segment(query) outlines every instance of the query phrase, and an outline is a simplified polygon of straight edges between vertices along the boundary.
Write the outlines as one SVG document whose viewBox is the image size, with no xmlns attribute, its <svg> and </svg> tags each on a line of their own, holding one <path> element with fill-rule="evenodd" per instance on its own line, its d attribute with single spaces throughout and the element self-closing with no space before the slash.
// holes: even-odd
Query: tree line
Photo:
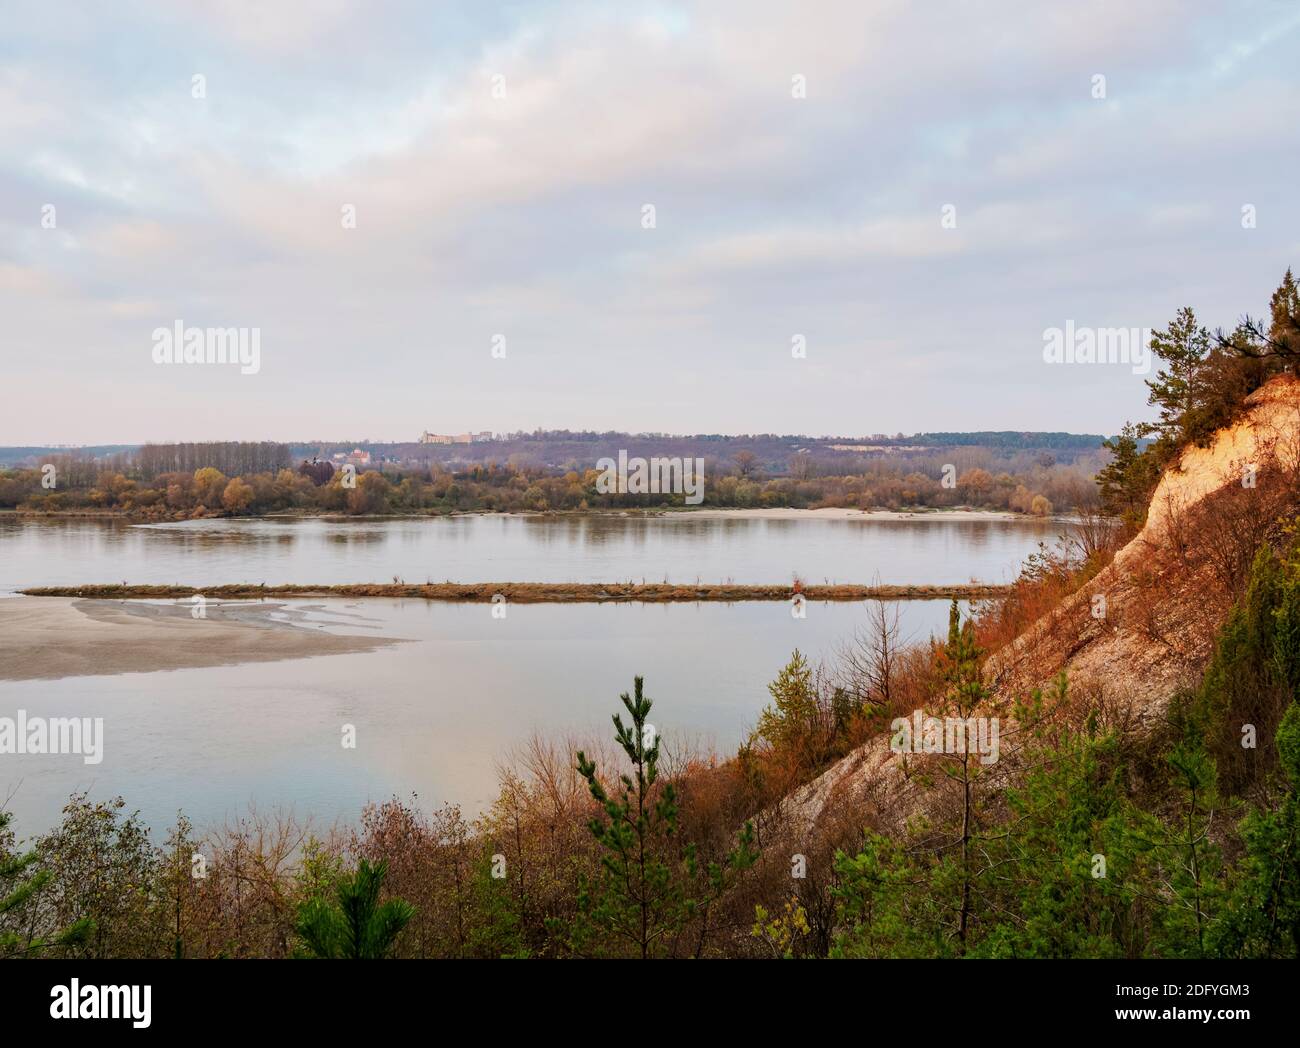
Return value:
<svg viewBox="0 0 1300 1048">
<path fill-rule="evenodd" d="M 685 507 L 684 493 L 635 494 L 598 491 L 598 470 L 550 470 L 492 463 L 463 470 L 385 468 L 346 472 L 320 460 L 269 471 L 229 473 L 207 464 L 194 470 L 150 472 L 129 461 L 107 471 L 86 462 L 55 460 L 56 485 L 47 488 L 42 470 L 0 471 L 0 507 L 43 513 L 99 511 L 120 513 L 143 520 L 181 520 L 195 517 L 296 512 L 337 512 L 357 514 L 439 514 L 457 512 L 532 512 Z M 1036 461 L 1012 472 L 959 463 L 987 461 L 981 456 L 948 455 L 955 462 L 878 463 L 857 474 L 819 476 L 796 469 L 792 476 L 762 477 L 742 452 L 733 463 L 705 473 L 704 505 L 725 508 L 847 508 L 901 510 L 969 507 L 1046 516 L 1059 512 L 1089 512 L 1097 507 L 1096 488 L 1085 467 Z M 171 460 L 169 456 L 158 456 L 151 469 Z"/>
<path fill-rule="evenodd" d="M 231 442 L 156 444 L 145 444 L 134 455 L 135 468 L 141 479 L 149 480 L 165 473 L 191 473 L 204 468 L 214 468 L 229 476 L 276 472 L 291 465 L 288 444 L 267 441 L 257 442 Z"/>
</svg>

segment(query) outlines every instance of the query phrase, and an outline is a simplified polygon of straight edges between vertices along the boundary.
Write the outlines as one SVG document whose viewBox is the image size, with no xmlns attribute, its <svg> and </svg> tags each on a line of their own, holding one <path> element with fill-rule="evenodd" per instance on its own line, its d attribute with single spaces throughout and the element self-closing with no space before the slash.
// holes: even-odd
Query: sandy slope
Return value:
<svg viewBox="0 0 1300 1048">
<path fill-rule="evenodd" d="M 1166 569 L 1156 590 L 1142 581 L 1173 541 L 1186 542 L 1201 553 L 1215 539 L 1187 525 L 1189 511 L 1204 499 L 1240 482 L 1251 464 L 1261 470 L 1261 484 L 1289 484 L 1300 470 L 1300 380 L 1281 376 L 1250 396 L 1242 417 L 1204 448 L 1189 448 L 1158 484 L 1143 531 L 1128 543 L 1102 572 L 989 661 L 996 697 L 1005 717 L 1010 699 L 1049 682 L 1060 670 L 1067 672 L 1073 690 L 1095 688 L 1117 703 L 1134 724 L 1155 723 L 1176 688 L 1194 685 L 1212 653 L 1213 640 L 1226 608 L 1208 600 L 1208 582 L 1192 557 L 1192 567 Z M 788 837 L 804 842 L 817 832 L 832 831 L 836 820 L 896 827 L 936 800 L 935 792 L 919 789 L 913 767 L 919 762 L 891 753 L 886 734 L 871 740 L 785 799 L 775 814 Z M 1015 743 L 1003 747 L 1003 759 L 993 773 L 1008 782 L 1016 773 Z M 1105 597 L 1104 615 L 1094 615 L 1096 597 Z"/>
</svg>

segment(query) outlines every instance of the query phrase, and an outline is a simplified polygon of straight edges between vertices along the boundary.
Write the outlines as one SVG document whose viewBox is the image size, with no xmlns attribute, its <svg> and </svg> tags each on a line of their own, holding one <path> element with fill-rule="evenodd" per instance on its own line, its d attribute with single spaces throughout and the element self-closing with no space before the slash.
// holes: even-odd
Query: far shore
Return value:
<svg viewBox="0 0 1300 1048">
<path fill-rule="evenodd" d="M 205 520 L 239 521 L 246 520 L 286 521 L 320 519 L 333 522 L 389 520 L 436 519 L 455 516 L 558 517 L 672 517 L 687 516 L 706 519 L 760 520 L 812 520 L 1022 522 L 1044 523 L 1068 520 L 1060 515 L 1038 516 L 1008 511 L 965 508 L 920 508 L 903 510 L 863 509 L 852 507 L 797 508 L 791 507 L 746 508 L 742 507 L 719 508 L 680 506 L 653 506 L 644 508 L 604 507 L 586 509 L 506 512 L 490 510 L 458 510 L 445 513 L 396 513 L 351 515 L 334 511 L 292 511 L 238 516 L 217 514 L 179 520 L 159 519 L 109 510 L 77 509 L 50 511 L 0 508 L 0 516 L 27 519 L 83 519 L 117 521 L 129 524 L 179 524 Z"/>
</svg>

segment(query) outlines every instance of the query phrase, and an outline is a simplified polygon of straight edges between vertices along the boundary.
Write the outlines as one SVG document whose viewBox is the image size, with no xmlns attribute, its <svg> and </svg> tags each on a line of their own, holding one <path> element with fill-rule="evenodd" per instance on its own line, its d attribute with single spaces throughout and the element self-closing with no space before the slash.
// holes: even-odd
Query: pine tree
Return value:
<svg viewBox="0 0 1300 1048">
<path fill-rule="evenodd" d="M 1103 445 L 1112 455 L 1111 461 L 1099 471 L 1097 478 L 1103 511 L 1112 516 L 1120 518 L 1131 527 L 1137 528 L 1144 519 L 1151 491 L 1159 474 L 1150 454 L 1139 450 L 1139 428 L 1131 423 L 1126 423 L 1118 436 L 1111 440 L 1103 441 Z"/>
<path fill-rule="evenodd" d="M 795 757 L 800 768 L 816 767 L 821 756 L 821 717 L 812 670 L 803 654 L 796 648 L 790 661 L 767 687 L 774 703 L 761 712 L 754 736 L 766 742 L 775 750 Z"/>
<path fill-rule="evenodd" d="M 1300 704 L 1291 703 L 1276 733 L 1276 747 L 1287 790 L 1277 811 L 1262 810 L 1251 813 L 1240 825 L 1247 855 L 1242 862 L 1243 873 L 1235 887 L 1217 938 L 1219 955 L 1254 958 L 1300 957 Z"/>
<path fill-rule="evenodd" d="M 569 931 L 569 946 L 578 953 L 622 953 L 628 949 L 643 959 L 672 953 L 683 931 L 692 921 L 700 924 L 694 954 L 703 952 L 709 906 L 731 886 L 737 875 L 756 861 L 752 826 L 747 822 L 738 837 L 737 847 L 721 861 L 701 870 L 693 841 L 680 848 L 680 863 L 671 863 L 679 810 L 676 791 L 670 782 L 659 786 L 660 737 L 648 720 L 653 701 L 643 695 L 643 678 L 635 677 L 633 694 L 619 696 L 632 722 L 625 726 L 619 713 L 613 716 L 617 742 L 631 764 L 633 773 L 619 775 L 620 788 L 612 796 L 598 777 L 596 764 L 579 750 L 576 767 L 602 811 L 587 824 L 602 849 L 600 875 L 593 883 L 583 876 L 579 883 L 577 919 Z M 607 944 L 599 941 L 602 932 L 612 941 Z M 561 931 L 554 920 L 548 924 L 555 931 Z M 702 898 L 693 897 L 702 888 Z"/>
<path fill-rule="evenodd" d="M 994 836 L 988 863 L 998 870 L 1000 911 L 1016 914 L 1019 919 L 999 922 L 981 945 L 980 954 L 993 957 L 1098 958 L 1140 955 L 1142 935 L 1134 930 L 1134 915 L 1142 910 L 1141 896 L 1149 889 L 1147 850 L 1134 836 L 1134 812 L 1127 798 L 1124 754 L 1115 732 L 1099 733 L 1091 715 L 1078 732 L 1065 723 L 1050 732 L 1030 729 L 1036 743 L 1026 745 L 1027 773 L 1022 783 L 1006 792 L 1010 816 L 1005 823 L 1005 833 Z M 1051 707 L 1061 708 L 1067 690 L 1063 678 L 1057 684 Z"/>
<path fill-rule="evenodd" d="M 414 907 L 400 899 L 391 899 L 381 904 L 378 900 L 387 871 L 386 860 L 373 866 L 363 857 L 353 877 L 342 878 L 336 888 L 336 900 L 333 904 L 318 895 L 301 904 L 295 928 L 305 947 L 305 955 L 320 959 L 378 959 L 389 955 L 399 934 L 415 914 Z"/>
<path fill-rule="evenodd" d="M 943 653 L 943 678 L 947 687 L 946 696 L 948 712 L 968 722 L 992 693 L 983 680 L 982 661 L 983 651 L 976 645 L 972 624 L 968 621 L 962 624 L 958 604 L 954 598 L 950 608 L 948 640 Z M 972 765 L 971 745 L 964 745 L 960 754 L 945 756 L 944 773 L 962 786 L 960 835 L 956 842 L 960 848 L 960 904 L 957 933 L 964 953 L 972 914 L 973 865 L 972 847 L 976 834 L 977 809 L 974 788 L 980 774 L 978 760 Z"/>
<path fill-rule="evenodd" d="M 1183 307 L 1165 330 L 1152 333 L 1150 350 L 1168 365 L 1153 379 L 1146 382 L 1150 390 L 1148 403 L 1159 408 L 1158 422 L 1143 424 L 1139 429 L 1139 436 L 1155 435 L 1164 454 L 1162 461 L 1188 440 L 1195 423 L 1199 391 L 1199 369 L 1209 355 L 1211 348 L 1211 338 L 1207 329 L 1198 325 L 1194 311 L 1189 307 Z"/>
<path fill-rule="evenodd" d="M 921 849 L 914 854 L 897 841 L 873 831 L 866 831 L 855 855 L 837 851 L 834 864 L 839 883 L 834 890 L 840 929 L 831 957 L 858 959 L 935 957 L 947 954 L 941 932 L 947 920 L 941 896 L 931 890 L 935 867 L 934 859 Z"/>
<path fill-rule="evenodd" d="M 1152 842 L 1164 861 L 1166 890 L 1172 895 L 1171 903 L 1159 914 L 1162 938 L 1157 944 L 1165 955 L 1207 957 L 1206 935 L 1215 917 L 1221 892 L 1218 874 L 1220 863 L 1218 850 L 1209 838 L 1218 807 L 1214 765 L 1199 738 L 1178 740 L 1167 759 L 1181 793 L 1181 810 L 1168 819 Z"/>
<path fill-rule="evenodd" d="M 1277 353 L 1290 359 L 1291 368 L 1295 371 L 1300 354 L 1300 291 L 1289 267 L 1281 284 L 1272 295 L 1270 302 L 1270 325 L 1268 337 Z"/>
</svg>

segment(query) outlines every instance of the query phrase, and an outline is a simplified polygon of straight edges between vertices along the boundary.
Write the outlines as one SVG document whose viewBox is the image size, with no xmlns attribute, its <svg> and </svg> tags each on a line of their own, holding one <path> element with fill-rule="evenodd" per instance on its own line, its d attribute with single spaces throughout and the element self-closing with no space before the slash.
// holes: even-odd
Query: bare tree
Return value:
<svg viewBox="0 0 1300 1048">
<path fill-rule="evenodd" d="M 866 624 L 857 629 L 852 640 L 840 650 L 844 688 L 862 705 L 887 710 L 891 708 L 900 653 L 906 643 L 901 636 L 900 613 L 897 604 L 880 600 L 867 601 Z"/>
<path fill-rule="evenodd" d="M 1100 554 L 1114 552 L 1120 535 L 1120 529 L 1117 521 L 1098 512 L 1081 512 L 1060 541 L 1061 546 L 1072 563 L 1083 563 Z"/>
<path fill-rule="evenodd" d="M 800 450 L 790 457 L 789 468 L 791 476 L 800 480 L 806 480 L 813 476 L 814 468 L 813 458 L 807 450 Z"/>
</svg>

